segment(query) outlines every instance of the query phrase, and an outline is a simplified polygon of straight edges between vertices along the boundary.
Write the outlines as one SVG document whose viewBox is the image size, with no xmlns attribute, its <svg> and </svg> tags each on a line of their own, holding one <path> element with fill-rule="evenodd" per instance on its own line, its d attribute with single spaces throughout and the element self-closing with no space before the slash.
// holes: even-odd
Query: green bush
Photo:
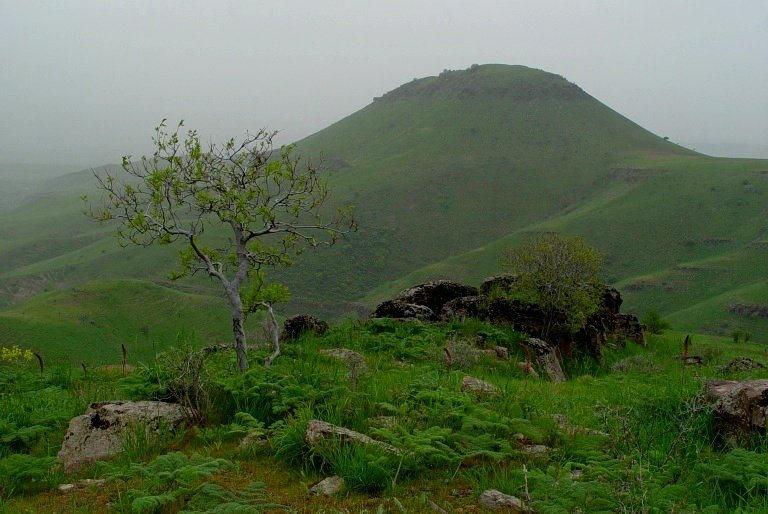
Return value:
<svg viewBox="0 0 768 514">
<path fill-rule="evenodd" d="M 645 326 L 647 331 L 652 334 L 662 334 L 666 330 L 670 328 L 670 324 L 662 318 L 660 313 L 655 308 L 647 311 L 642 321 Z"/>
</svg>

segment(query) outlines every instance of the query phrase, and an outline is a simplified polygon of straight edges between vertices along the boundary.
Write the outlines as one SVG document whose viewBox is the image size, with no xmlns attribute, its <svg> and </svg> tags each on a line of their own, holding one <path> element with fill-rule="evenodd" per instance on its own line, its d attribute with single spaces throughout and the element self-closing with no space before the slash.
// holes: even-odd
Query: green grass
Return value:
<svg viewBox="0 0 768 514">
<path fill-rule="evenodd" d="M 73 288 L 38 295 L 33 299 L 13 308 L 0 312 L 0 341 L 9 346 L 15 344 L 41 353 L 46 362 L 67 362 L 74 365 L 117 364 L 121 363 L 121 344 L 128 350 L 128 363 L 135 364 L 153 360 L 156 353 L 174 345 L 186 343 L 196 346 L 229 343 L 231 338 L 231 323 L 226 302 L 221 298 L 183 293 L 142 281 L 121 280 L 87 282 Z M 250 336 L 260 335 L 254 319 L 248 327 Z"/>
<path fill-rule="evenodd" d="M 758 438 L 752 446 L 736 450 L 717 446 L 712 428 L 710 412 L 701 395 L 704 380 L 711 378 L 742 379 L 764 377 L 764 370 L 725 374 L 719 367 L 740 355 L 766 363 L 764 346 L 751 343 L 734 344 L 719 337 L 694 335 L 691 352 L 705 358 L 703 367 L 686 367 L 681 364 L 682 331 L 649 337 L 649 346 L 608 347 L 603 365 L 585 359 L 565 360 L 569 380 L 561 384 L 524 376 L 516 362 L 522 358 L 514 331 L 473 321 L 440 325 L 385 320 L 342 323 L 322 336 L 308 335 L 286 345 L 284 354 L 268 369 L 256 366 L 243 375 L 233 374 L 234 354 L 213 354 L 205 362 L 204 388 L 216 401 L 209 404 L 211 425 L 174 434 L 164 448 L 138 439 L 129 459 L 123 458 L 79 472 L 78 477 L 108 478 L 104 489 L 85 490 L 70 498 L 51 489 L 72 477 L 64 477 L 48 457 L 55 454 L 66 420 L 86 403 L 110 394 L 122 397 L 128 389 L 162 394 L 174 372 L 174 353 L 127 377 L 105 373 L 88 375 L 54 368 L 41 375 L 29 364 L 0 364 L 0 378 L 15 386 L 0 391 L 0 427 L 19 437 L 4 437 L 6 454 L 0 455 L 0 484 L 18 484 L 22 473 L 37 477 L 25 487 L 0 489 L 0 504 L 5 511 L 79 512 L 72 504 L 89 505 L 87 512 L 124 512 L 154 502 L 159 513 L 219 500 L 268 507 L 282 505 L 300 512 L 427 512 L 430 500 L 450 510 L 472 511 L 482 490 L 492 488 L 521 497 L 528 493 L 536 512 L 759 512 L 765 510 L 765 441 Z M 310 419 L 320 419 L 361 432 L 396 446 L 403 453 L 395 455 L 379 449 L 332 440 L 310 449 L 303 434 Z M 480 336 L 511 348 L 511 361 L 483 358 L 455 362 L 449 371 L 441 359 L 442 347 L 451 340 L 477 345 Z M 307 487 L 333 473 L 346 478 L 346 493 L 330 498 L 308 496 Z M 352 370 L 346 363 L 320 354 L 318 350 L 342 346 L 364 354 L 368 370 Z M 465 373 L 499 386 L 498 395 L 480 396 L 459 391 Z M 270 444 L 239 447 L 239 441 L 251 429 L 268 438 Z M 550 449 L 535 456 L 524 451 L 527 444 L 544 444 Z M 267 355 L 265 349 L 253 351 L 252 363 Z M 389 426 L 375 420 L 388 415 Z"/>
</svg>

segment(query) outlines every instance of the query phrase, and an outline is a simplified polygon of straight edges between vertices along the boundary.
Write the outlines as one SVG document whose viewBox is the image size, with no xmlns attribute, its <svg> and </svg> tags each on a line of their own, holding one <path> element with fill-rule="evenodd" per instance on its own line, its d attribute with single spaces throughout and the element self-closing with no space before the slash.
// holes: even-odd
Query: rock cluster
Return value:
<svg viewBox="0 0 768 514">
<path fill-rule="evenodd" d="M 534 335 L 542 334 L 546 315 L 538 306 L 511 299 L 504 294 L 512 289 L 517 279 L 513 274 L 489 278 L 481 285 L 479 289 L 454 282 L 443 280 L 424 283 L 405 290 L 395 298 L 384 302 L 377 307 L 370 317 L 407 318 L 429 321 L 443 321 L 473 317 L 495 324 L 511 325 L 517 330 Z M 620 314 L 621 294 L 614 288 L 606 287 L 599 310 L 588 319 L 582 328 L 574 333 L 566 322 L 564 315 L 556 315 L 550 332 L 549 343 L 558 347 L 561 353 L 569 354 L 576 348 L 601 358 L 603 346 L 609 338 L 621 344 L 630 340 L 642 345 L 646 344 L 644 328 L 635 315 Z"/>
</svg>

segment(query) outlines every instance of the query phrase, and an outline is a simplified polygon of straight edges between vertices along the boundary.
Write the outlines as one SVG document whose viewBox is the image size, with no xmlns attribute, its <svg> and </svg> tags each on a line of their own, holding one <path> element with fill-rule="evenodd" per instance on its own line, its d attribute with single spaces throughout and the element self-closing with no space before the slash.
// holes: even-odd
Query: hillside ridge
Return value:
<svg viewBox="0 0 768 514">
<path fill-rule="evenodd" d="M 294 303 L 285 313 L 299 309 L 327 316 L 346 315 L 373 307 L 370 300 L 412 276 L 472 280 L 498 272 L 498 255 L 505 244 L 514 244 L 542 226 L 585 238 L 606 256 L 606 282 L 629 285 L 626 302 L 640 313 L 654 307 L 668 315 L 753 282 L 763 271 L 761 249 L 749 245 L 763 237 L 762 206 L 768 190 L 764 174 L 768 161 L 710 158 L 656 136 L 605 105 L 559 75 L 522 66 L 490 64 L 414 80 L 391 90 L 362 109 L 297 143 L 297 151 L 309 158 L 324 155 L 333 204 L 354 204 L 360 230 L 330 249 L 305 253 L 293 268 L 274 270 L 272 279 L 283 281 L 293 290 Z M 0 272 L 1 303 L 7 305 L 38 291 L 74 285 L 88 279 L 141 278 L 164 284 L 176 261 L 178 248 L 119 248 L 110 227 L 95 224 L 81 215 L 81 195 L 95 192 L 90 172 L 78 172 L 55 181 L 0 219 L 0 259 L 14 264 Z M 720 275 L 677 265 L 731 255 Z M 204 279 L 175 286 L 217 294 Z M 728 239 L 728 245 L 707 243 Z M 740 322 L 729 316 L 729 325 Z"/>
</svg>

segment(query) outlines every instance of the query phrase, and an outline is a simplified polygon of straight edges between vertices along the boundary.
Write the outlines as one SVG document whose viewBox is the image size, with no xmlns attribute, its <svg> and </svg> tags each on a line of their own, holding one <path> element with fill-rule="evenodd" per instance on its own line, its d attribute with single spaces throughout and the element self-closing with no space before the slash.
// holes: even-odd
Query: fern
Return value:
<svg viewBox="0 0 768 514">
<path fill-rule="evenodd" d="M 49 479 L 52 467 L 56 459 L 52 457 L 34 457 L 23 454 L 14 454 L 0 460 L 0 497 L 10 497 L 17 494 L 43 490 L 50 487 Z"/>
<path fill-rule="evenodd" d="M 253 482 L 235 491 L 230 491 L 217 484 L 204 483 L 196 491 L 183 510 L 178 514 L 254 514 L 263 512 L 267 510 L 291 510 L 289 507 L 267 501 L 267 494 L 265 485 L 260 482 Z"/>
<path fill-rule="evenodd" d="M 699 463 L 696 470 L 706 483 L 710 486 L 709 490 L 724 497 L 730 506 L 735 506 L 759 498 L 765 499 L 768 494 L 768 459 L 765 454 L 761 454 L 741 448 L 737 448 L 718 458 Z"/>
<path fill-rule="evenodd" d="M 133 464 L 127 468 L 112 465 L 106 475 L 109 480 L 129 481 L 137 478 L 141 480 L 143 488 L 129 490 L 126 496 L 131 512 L 138 514 L 145 514 L 183 508 L 186 513 L 210 512 L 224 514 L 246 514 L 262 512 L 266 509 L 287 509 L 286 507 L 266 501 L 266 493 L 263 483 L 253 483 L 237 491 L 230 491 L 218 485 L 203 481 L 217 473 L 235 469 L 235 465 L 228 460 L 195 455 L 188 457 L 179 452 L 162 455 L 149 464 Z"/>
</svg>

